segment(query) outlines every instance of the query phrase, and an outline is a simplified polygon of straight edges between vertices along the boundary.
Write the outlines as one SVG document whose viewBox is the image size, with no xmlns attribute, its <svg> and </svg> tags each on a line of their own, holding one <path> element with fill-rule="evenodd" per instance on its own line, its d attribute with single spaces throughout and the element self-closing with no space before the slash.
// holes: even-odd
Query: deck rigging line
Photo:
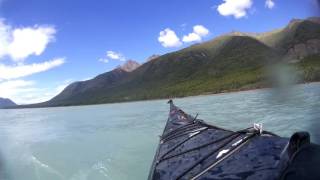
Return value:
<svg viewBox="0 0 320 180">
<path fill-rule="evenodd" d="M 207 172 L 211 169 L 218 165 L 221 162 L 232 155 L 233 154 L 243 146 L 247 143 L 248 143 L 250 139 L 254 137 L 258 133 L 254 133 L 248 136 L 242 141 L 234 147 L 228 152 L 222 156 L 217 159 L 217 160 L 212 163 L 202 171 L 191 178 L 190 180 L 195 180 Z"/>
<path fill-rule="evenodd" d="M 229 139 L 229 140 L 221 145 L 216 149 L 212 151 L 202 158 L 195 163 L 187 169 L 176 178 L 176 180 L 178 180 L 188 173 L 189 172 L 194 168 L 200 164 L 205 160 L 207 159 L 214 154 L 219 151 L 224 147 L 235 139 L 237 138 L 236 137 Z M 258 133 L 254 133 L 252 134 L 246 138 L 247 140 L 243 141 L 241 143 L 237 144 L 237 146 L 235 148 L 241 145 L 246 142 L 247 142 L 248 138 L 249 139 L 255 136 Z M 200 172 L 200 176 L 201 175 L 206 172 L 208 171 L 202 171 L 204 172 Z M 226 156 L 227 155 L 220 157 L 222 158 Z M 220 160 L 218 163 L 221 162 Z M 229 157 L 228 155 L 227 157 Z M 196 176 L 197 178 L 197 175 Z"/>
<path fill-rule="evenodd" d="M 200 134 L 210 129 L 214 129 L 217 127 L 204 124 L 201 125 L 206 129 L 203 129 L 198 131 L 194 131 L 196 128 L 190 125 L 197 124 L 195 120 L 194 123 L 188 124 L 183 126 L 177 131 L 170 131 L 171 134 L 161 141 L 165 140 L 165 142 L 182 136 L 189 134 L 190 130 L 194 130 L 191 132 L 197 132 L 196 134 L 189 137 L 179 143 L 162 155 L 157 162 L 158 164 L 164 161 L 175 157 L 180 156 L 189 152 L 197 150 L 222 141 L 228 139 L 228 140 L 202 158 L 196 162 L 191 166 L 180 174 L 175 180 L 178 180 L 184 176 L 194 168 L 227 145 L 242 134 L 252 133 L 246 137 L 238 144 L 234 147 L 227 153 L 214 162 L 204 170 L 199 173 L 192 178 L 192 180 L 196 179 L 214 167 L 239 149 L 258 133 L 257 131 L 249 131 L 250 129 L 255 130 L 251 127 L 231 133 L 221 138 L 201 145 L 184 151 L 179 153 L 167 156 L 172 152 L 185 143 Z M 193 127 L 194 128 L 190 128 L 190 126 Z"/>
<path fill-rule="evenodd" d="M 174 151 L 175 150 L 183 144 L 190 140 L 191 139 L 199 135 L 209 129 L 210 128 L 205 128 L 205 129 L 198 131 L 195 135 L 191 136 L 190 136 L 181 142 L 176 145 L 165 153 L 158 159 L 161 159 L 157 162 L 159 163 L 164 160 L 165 160 L 164 157 L 169 154 L 169 153 Z"/>
<path fill-rule="evenodd" d="M 161 137 L 162 139 L 162 140 L 168 137 L 169 136 L 173 135 L 182 131 L 188 128 L 192 127 L 196 125 L 200 125 L 199 124 L 196 118 L 197 118 L 198 114 L 197 114 L 191 123 L 189 123 L 183 126 L 179 127 L 174 130 L 170 132 L 169 132 Z"/>
<path fill-rule="evenodd" d="M 230 134 L 223 137 L 219 139 L 215 140 L 212 141 L 201 145 L 190 149 L 188 149 L 179 153 L 169 156 L 166 157 L 162 156 L 162 158 L 158 161 L 160 162 L 182 155 L 192 151 L 198 150 L 200 149 L 208 146 L 219 142 L 224 140 L 233 136 L 236 136 L 233 138 L 236 138 L 240 136 L 241 134 L 246 133 L 248 128 L 243 130 L 242 130 L 231 133 Z M 180 144 L 180 147 L 182 144 L 184 143 Z M 188 139 L 189 140 L 192 138 Z M 208 129 L 210 129 L 209 127 Z"/>
</svg>

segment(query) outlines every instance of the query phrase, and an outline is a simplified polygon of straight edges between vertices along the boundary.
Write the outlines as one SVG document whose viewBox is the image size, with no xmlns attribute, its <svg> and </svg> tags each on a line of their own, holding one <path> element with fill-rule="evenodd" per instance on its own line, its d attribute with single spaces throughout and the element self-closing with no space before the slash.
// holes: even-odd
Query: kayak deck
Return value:
<svg viewBox="0 0 320 180">
<path fill-rule="evenodd" d="M 265 132 L 260 133 L 260 129 L 250 128 L 235 132 L 227 130 L 214 126 L 208 124 L 203 121 L 189 115 L 174 105 L 170 100 L 170 108 L 169 117 L 162 136 L 160 137 L 160 141 L 149 175 L 149 180 L 165 180 L 188 179 L 250 179 L 254 180 L 259 179 L 277 179 L 279 176 L 281 165 L 280 161 L 281 155 L 290 139 L 279 137 L 271 133 Z"/>
</svg>

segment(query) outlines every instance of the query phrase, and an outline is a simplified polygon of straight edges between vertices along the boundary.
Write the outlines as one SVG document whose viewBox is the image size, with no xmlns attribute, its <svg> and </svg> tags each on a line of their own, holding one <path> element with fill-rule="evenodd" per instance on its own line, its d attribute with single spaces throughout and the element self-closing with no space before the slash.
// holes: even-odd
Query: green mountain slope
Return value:
<svg viewBox="0 0 320 180">
<path fill-rule="evenodd" d="M 277 49 L 283 50 L 285 51 L 292 47 L 295 44 L 297 44 L 305 42 L 308 40 L 312 39 L 316 39 L 320 37 L 320 22 L 317 21 L 318 18 L 310 18 L 306 20 L 293 19 L 285 28 L 261 34 L 256 36 L 258 40 L 259 40 L 268 45 Z"/>
<path fill-rule="evenodd" d="M 295 66 L 302 72 L 304 81 L 311 81 L 320 80 L 319 76 L 320 68 L 320 43 L 316 44 L 320 39 L 320 25 L 317 21 L 311 20 L 297 20 L 292 22 L 285 28 L 264 34 L 254 35 L 239 35 L 231 34 L 218 37 L 210 41 L 188 47 L 182 50 L 156 57 L 131 71 L 125 71 L 120 68 L 114 70 L 100 75 L 93 79 L 88 81 L 74 83 L 67 87 L 63 92 L 47 102 L 26 106 L 25 107 L 60 106 L 104 103 L 150 99 L 161 98 L 177 97 L 202 94 L 207 93 L 216 93 L 228 91 L 256 88 L 267 86 L 266 82 L 267 76 L 265 72 L 265 67 L 278 62 L 291 62 L 290 65 Z"/>
<path fill-rule="evenodd" d="M 279 57 L 271 48 L 251 37 L 237 36 L 225 36 L 208 42 L 190 47 L 183 50 L 165 55 L 144 64 L 140 67 L 127 75 L 122 79 L 120 79 L 113 84 L 103 87 L 90 89 L 82 87 L 78 92 L 69 96 L 65 96 L 66 92 L 71 87 L 67 87 L 65 91 L 45 104 L 49 106 L 64 105 L 89 104 L 148 99 L 174 97 L 201 94 L 199 93 L 220 92 L 226 90 L 234 90 L 250 84 L 258 86 L 261 79 L 261 71 L 262 67 Z"/>
</svg>

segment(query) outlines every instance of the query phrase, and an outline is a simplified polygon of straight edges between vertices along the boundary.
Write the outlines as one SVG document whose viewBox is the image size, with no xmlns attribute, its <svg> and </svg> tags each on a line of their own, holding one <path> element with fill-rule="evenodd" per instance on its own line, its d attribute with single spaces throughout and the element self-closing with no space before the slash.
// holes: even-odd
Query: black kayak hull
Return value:
<svg viewBox="0 0 320 180">
<path fill-rule="evenodd" d="M 170 108 L 169 117 L 160 140 L 150 171 L 148 179 L 153 180 L 197 179 L 250 179 L 254 180 L 259 179 L 278 179 L 283 168 L 283 164 L 281 160 L 290 139 L 280 137 L 271 133 L 262 133 L 258 130 L 253 128 L 235 132 L 210 125 L 201 120 L 187 114 L 170 101 Z"/>
</svg>

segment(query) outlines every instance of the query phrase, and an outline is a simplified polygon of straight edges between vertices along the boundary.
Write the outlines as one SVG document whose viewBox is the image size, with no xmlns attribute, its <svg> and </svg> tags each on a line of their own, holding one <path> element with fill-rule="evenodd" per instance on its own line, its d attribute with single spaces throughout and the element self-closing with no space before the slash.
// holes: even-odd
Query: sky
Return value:
<svg viewBox="0 0 320 180">
<path fill-rule="evenodd" d="M 264 32 L 283 27 L 293 18 L 303 19 L 312 16 L 320 16 L 319 0 L 169 0 L 110 0 L 106 1 L 100 0 L 79 0 L 75 1 L 57 0 L 0 0 L 0 97 L 9 98 L 19 104 L 35 103 L 49 100 L 60 92 L 69 84 L 75 81 L 80 81 L 92 78 L 99 74 L 109 71 L 130 59 L 143 63 L 153 54 L 161 55 L 187 47 L 193 44 L 209 40 L 222 34 L 234 31 L 251 32 Z"/>
</svg>

